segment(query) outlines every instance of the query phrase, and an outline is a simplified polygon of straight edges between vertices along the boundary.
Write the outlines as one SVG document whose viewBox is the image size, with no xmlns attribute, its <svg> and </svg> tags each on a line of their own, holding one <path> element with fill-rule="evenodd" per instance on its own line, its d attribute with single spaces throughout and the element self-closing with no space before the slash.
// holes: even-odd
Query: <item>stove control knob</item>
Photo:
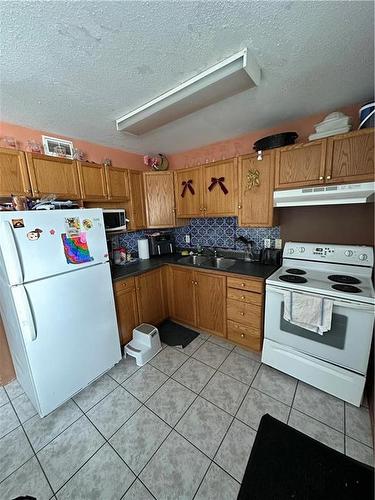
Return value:
<svg viewBox="0 0 375 500">
<path fill-rule="evenodd" d="M 305 247 L 300 247 L 299 250 L 300 253 L 304 253 L 305 251 Z"/>
<path fill-rule="evenodd" d="M 350 257 L 353 255 L 353 251 L 349 250 L 346 250 L 345 252 L 345 256 Z"/>
<path fill-rule="evenodd" d="M 359 260 L 364 261 L 366 261 L 368 257 L 367 254 L 360 254 L 359 256 Z"/>
<path fill-rule="evenodd" d="M 288 251 L 289 254 L 293 254 L 294 253 L 294 249 L 292 248 L 291 247 Z"/>
</svg>

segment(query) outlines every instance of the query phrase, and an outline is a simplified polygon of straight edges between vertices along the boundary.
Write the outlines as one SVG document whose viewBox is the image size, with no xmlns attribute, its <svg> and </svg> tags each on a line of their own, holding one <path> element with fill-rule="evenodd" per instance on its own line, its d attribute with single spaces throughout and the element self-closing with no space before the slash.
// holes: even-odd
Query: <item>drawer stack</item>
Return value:
<svg viewBox="0 0 375 500">
<path fill-rule="evenodd" d="M 249 278 L 245 278 L 227 277 L 227 335 L 228 339 L 257 351 L 261 351 L 263 336 L 263 311 L 262 307 L 263 301 L 263 290 L 264 286 L 263 282 Z"/>
</svg>

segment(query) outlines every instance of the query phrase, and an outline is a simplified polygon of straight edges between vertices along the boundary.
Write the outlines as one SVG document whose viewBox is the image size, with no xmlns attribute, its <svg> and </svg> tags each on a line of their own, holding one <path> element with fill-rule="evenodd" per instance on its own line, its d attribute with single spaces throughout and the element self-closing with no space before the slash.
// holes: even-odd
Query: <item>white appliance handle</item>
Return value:
<svg viewBox="0 0 375 500">
<path fill-rule="evenodd" d="M 22 334 L 25 340 L 28 340 L 32 342 L 37 339 L 37 332 L 32 311 L 30 305 L 26 289 L 23 285 L 21 285 L 12 287 L 12 291 L 15 305 L 17 311 Z"/>
<path fill-rule="evenodd" d="M 308 295 L 321 296 L 325 298 L 333 300 L 333 306 L 340 306 L 348 308 L 367 311 L 371 311 L 375 312 L 375 308 L 372 304 L 353 302 L 342 300 L 338 300 L 331 297 L 327 295 L 319 294 L 307 293 L 295 290 L 291 290 L 283 288 L 280 288 L 269 285 L 266 286 L 266 291 L 272 291 L 281 294 L 285 291 L 299 293 L 303 295 Z"/>
<path fill-rule="evenodd" d="M 5 265 L 8 277 L 9 283 L 13 285 L 23 284 L 23 275 L 22 268 L 13 232 L 13 229 L 9 221 L 4 221 L 0 226 L 0 239 L 2 242 L 2 252 Z"/>
</svg>

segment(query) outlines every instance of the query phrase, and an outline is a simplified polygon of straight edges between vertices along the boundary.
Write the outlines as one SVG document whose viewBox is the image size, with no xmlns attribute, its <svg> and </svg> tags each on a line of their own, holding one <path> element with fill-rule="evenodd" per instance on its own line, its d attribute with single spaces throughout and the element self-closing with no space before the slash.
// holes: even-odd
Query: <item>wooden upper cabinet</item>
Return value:
<svg viewBox="0 0 375 500">
<path fill-rule="evenodd" d="M 201 216 L 203 211 L 203 199 L 202 182 L 201 175 L 202 177 L 201 167 L 194 167 L 192 168 L 182 169 L 174 172 L 174 186 L 176 210 L 176 216 L 180 218 L 188 218 Z"/>
<path fill-rule="evenodd" d="M 27 165 L 31 182 L 32 194 L 35 198 L 52 194 L 59 198 L 81 199 L 76 161 L 64 158 L 50 157 L 50 156 L 33 153 L 26 153 Z"/>
<path fill-rule="evenodd" d="M 169 292 L 170 312 L 170 316 L 174 319 L 188 325 L 195 326 L 196 324 L 195 311 L 195 289 L 194 270 L 192 269 L 175 266 L 170 266 L 169 271 Z"/>
<path fill-rule="evenodd" d="M 102 165 L 93 163 L 77 161 L 77 165 L 81 192 L 83 200 L 90 200 L 94 201 L 105 200 L 107 199 L 107 188 L 105 174 L 105 167 Z"/>
<path fill-rule="evenodd" d="M 127 169 L 118 167 L 110 166 L 106 166 L 105 169 L 106 179 L 107 183 L 108 197 L 109 200 L 120 201 L 129 199 L 129 172 Z"/>
<path fill-rule="evenodd" d="M 196 315 L 196 321 L 197 327 L 216 335 L 226 337 L 226 277 L 222 275 L 216 275 L 197 271 L 194 273 L 195 279 L 195 293 Z"/>
<path fill-rule="evenodd" d="M 349 133 L 328 138 L 326 173 L 326 183 L 332 183 L 367 181 L 374 181 L 374 129 L 365 129 L 358 131 Z"/>
<path fill-rule="evenodd" d="M 274 223 L 273 193 L 274 181 L 274 175 L 275 155 L 274 151 L 263 152 L 261 161 L 257 159 L 257 154 L 253 154 L 240 157 L 239 162 L 239 226 L 246 227 L 272 227 Z"/>
<path fill-rule="evenodd" d="M 127 204 L 127 216 L 130 221 L 129 226 L 129 230 L 142 229 L 146 228 L 146 223 L 145 204 L 144 195 L 143 176 L 141 171 L 129 170 L 130 200 L 129 204 Z"/>
<path fill-rule="evenodd" d="M 31 196 L 31 190 L 24 152 L 5 148 L 0 148 L 0 196 L 4 197 L 8 197 L 12 194 L 16 195 Z"/>
<path fill-rule="evenodd" d="M 203 216 L 233 216 L 237 215 L 238 195 L 237 168 L 237 158 L 220 161 L 202 167 L 203 204 Z"/>
<path fill-rule="evenodd" d="M 150 228 L 156 228 L 173 227 L 175 224 L 175 206 L 174 193 L 173 172 L 143 172 L 144 180 L 147 227 Z"/>
<path fill-rule="evenodd" d="M 155 325 L 163 321 L 166 317 L 166 307 L 163 288 L 163 277 L 162 270 L 161 268 L 145 273 L 135 278 L 137 295 L 137 299 L 139 316 L 139 321 L 149 323 Z"/>
<path fill-rule="evenodd" d="M 299 144 L 282 148 L 276 149 L 275 184 L 275 189 L 296 188 L 303 186 L 309 186 L 324 183 L 326 154 L 326 140 L 317 140 L 304 144 Z"/>
</svg>

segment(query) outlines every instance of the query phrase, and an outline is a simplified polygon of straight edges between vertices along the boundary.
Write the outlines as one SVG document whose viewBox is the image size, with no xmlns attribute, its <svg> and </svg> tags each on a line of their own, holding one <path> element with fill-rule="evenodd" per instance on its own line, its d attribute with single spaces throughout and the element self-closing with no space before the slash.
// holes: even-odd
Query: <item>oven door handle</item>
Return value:
<svg viewBox="0 0 375 500">
<path fill-rule="evenodd" d="M 324 296 L 320 294 L 303 292 L 279 287 L 275 287 L 271 285 L 267 285 L 265 292 L 270 291 L 278 293 L 282 296 L 284 292 L 295 292 L 304 295 L 322 296 L 322 297 L 333 300 L 333 306 L 340 306 L 353 309 L 367 311 L 375 313 L 375 306 L 372 304 L 365 303 L 351 302 L 343 300 L 338 300 L 333 298 L 329 296 Z"/>
</svg>

